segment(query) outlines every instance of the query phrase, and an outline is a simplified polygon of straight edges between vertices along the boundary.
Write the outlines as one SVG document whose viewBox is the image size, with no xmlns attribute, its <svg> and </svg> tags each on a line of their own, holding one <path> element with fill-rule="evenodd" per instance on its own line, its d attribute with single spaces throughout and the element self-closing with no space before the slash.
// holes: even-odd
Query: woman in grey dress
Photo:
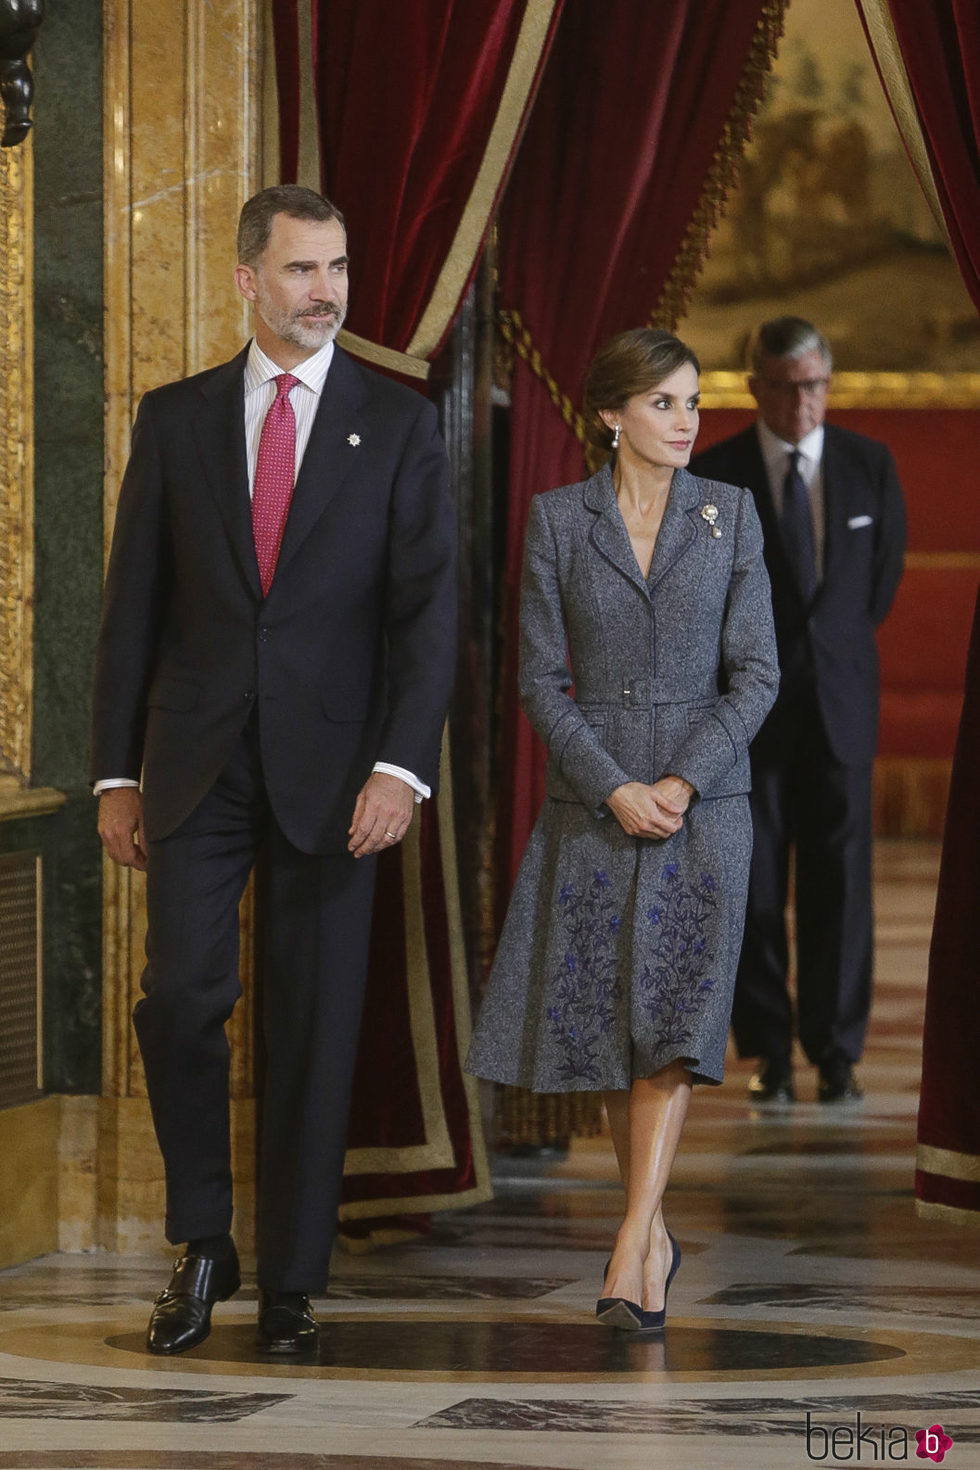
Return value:
<svg viewBox="0 0 980 1470">
<path fill-rule="evenodd" d="M 686 469 L 698 428 L 698 363 L 693 351 L 668 333 L 639 328 L 617 336 L 598 354 L 589 371 L 584 402 L 591 435 L 613 460 L 587 481 L 535 496 L 530 509 L 521 596 L 520 695 L 529 719 L 547 747 L 546 797 L 520 868 L 466 1066 L 477 1075 L 539 1091 L 602 1090 L 627 1202 L 596 1313 L 613 1326 L 659 1330 L 680 1253 L 663 1220 L 662 1201 L 694 1081 L 720 1083 L 742 930 L 751 847 L 748 745 L 776 696 L 778 669 L 761 531 L 750 492 L 694 477 Z"/>
</svg>

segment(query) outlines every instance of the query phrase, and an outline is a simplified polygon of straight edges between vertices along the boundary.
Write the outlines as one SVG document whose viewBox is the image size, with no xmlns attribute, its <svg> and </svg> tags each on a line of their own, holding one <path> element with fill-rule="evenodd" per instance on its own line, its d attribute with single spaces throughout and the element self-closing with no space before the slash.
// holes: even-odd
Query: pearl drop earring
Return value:
<svg viewBox="0 0 980 1470">
<path fill-rule="evenodd" d="M 613 433 L 612 447 L 614 451 L 618 448 L 620 442 L 621 432 L 621 427 L 618 423 L 614 428 Z"/>
</svg>

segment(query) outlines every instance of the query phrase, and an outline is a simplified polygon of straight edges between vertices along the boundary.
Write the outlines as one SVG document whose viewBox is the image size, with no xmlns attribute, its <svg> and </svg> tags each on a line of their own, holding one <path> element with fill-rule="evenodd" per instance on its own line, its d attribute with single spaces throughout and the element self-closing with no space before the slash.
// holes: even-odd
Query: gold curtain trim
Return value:
<svg viewBox="0 0 980 1470">
<path fill-rule="evenodd" d="M 930 1201 L 915 1200 L 915 1213 L 919 1218 L 933 1220 L 980 1229 L 980 1212 L 970 1210 Z"/>
<path fill-rule="evenodd" d="M 649 319 L 651 325 L 673 330 L 684 314 L 698 277 L 706 259 L 709 236 L 720 217 L 737 179 L 752 120 L 764 97 L 766 83 L 783 29 L 787 0 L 766 0 L 759 18 L 752 44 L 719 145 L 706 178 L 698 206 L 687 228 L 673 266 Z"/>
<path fill-rule="evenodd" d="M 452 795 L 449 729 L 447 724 L 440 760 L 440 785 L 437 800 L 439 813 L 441 854 L 450 949 L 451 978 L 457 1046 L 461 1064 L 465 1058 L 471 1030 L 466 957 L 463 945 Z M 340 1207 L 341 1219 L 371 1218 L 406 1212 L 413 1213 L 469 1206 L 493 1197 L 482 1124 L 477 1080 L 464 1072 L 463 1077 L 468 1110 L 475 1183 L 467 1191 L 353 1201 Z M 431 1048 L 429 1058 L 421 1057 L 416 1047 L 418 1079 L 429 1108 L 436 1106 L 448 1146 L 448 1156 L 434 1161 L 423 1154 L 431 1145 L 408 1146 L 404 1148 L 351 1150 L 348 1154 L 345 1173 L 403 1173 L 453 1167 L 454 1160 L 442 1106 L 437 1057 Z M 420 867 L 417 898 L 421 905 Z M 431 1017 L 431 994 L 427 992 Z M 410 898 L 406 881 L 406 903 Z M 357 1167 L 349 1167 L 352 1157 Z"/>
<path fill-rule="evenodd" d="M 916 1156 L 916 1165 L 919 1170 L 929 1173 L 966 1182 L 980 1182 L 980 1155 L 964 1153 L 923 1144 L 918 1144 Z"/>
<path fill-rule="evenodd" d="M 423 379 L 428 377 L 430 366 L 425 360 L 373 342 L 343 328 L 338 334 L 337 340 L 341 346 L 359 358 L 372 364 L 398 373 Z"/>
<path fill-rule="evenodd" d="M 523 119 L 553 17 L 554 0 L 527 0 L 525 13 L 494 123 L 489 136 L 482 162 L 448 254 L 427 305 L 408 346 L 409 353 L 426 359 L 434 352 L 451 321 L 485 233 L 488 219 Z"/>
<path fill-rule="evenodd" d="M 322 189 L 322 176 L 317 105 L 314 79 L 311 0 L 297 0 L 297 41 L 299 61 L 298 134 L 297 183 L 310 188 L 319 193 Z"/>
<path fill-rule="evenodd" d="M 580 442 L 585 446 L 586 440 L 584 420 L 572 401 L 562 390 L 552 375 L 545 366 L 519 311 L 515 310 L 503 310 L 498 313 L 498 324 L 502 335 L 537 377 L 544 383 L 554 404 L 558 409 L 567 425 L 571 428 Z"/>
<path fill-rule="evenodd" d="M 456 1208 L 466 1208 L 492 1198 L 492 1190 L 488 1181 L 461 1192 L 424 1195 L 408 1195 L 398 1198 L 388 1198 L 359 1201 L 340 1205 L 337 1218 L 344 1220 L 369 1219 L 404 1213 L 414 1215 Z"/>
<path fill-rule="evenodd" d="M 420 824 L 416 819 L 402 845 L 403 896 L 404 900 L 407 986 L 412 1044 L 421 1105 L 425 1143 L 398 1147 L 366 1147 L 347 1150 L 344 1168 L 345 1176 L 381 1173 L 407 1173 L 453 1167 L 454 1155 L 442 1102 L 435 1016 L 432 996 L 429 957 L 425 937 L 421 869 Z"/>
<path fill-rule="evenodd" d="M 920 119 L 888 6 L 887 0 L 858 0 L 884 89 L 918 181 L 936 222 L 952 254 L 952 248 L 934 179 Z"/>
<path fill-rule="evenodd" d="M 439 811 L 442 866 L 450 951 L 451 978 L 456 1039 L 461 1068 L 465 1062 L 472 1029 L 470 1005 L 468 966 L 463 939 L 462 909 L 459 889 L 455 823 L 452 795 L 452 768 L 449 725 L 447 721 L 440 760 L 440 785 L 437 799 Z M 483 1131 L 479 1086 L 476 1077 L 463 1071 L 463 1081 L 469 1118 L 470 1136 L 476 1183 L 466 1194 L 468 1204 L 491 1198 L 493 1193 Z"/>
</svg>

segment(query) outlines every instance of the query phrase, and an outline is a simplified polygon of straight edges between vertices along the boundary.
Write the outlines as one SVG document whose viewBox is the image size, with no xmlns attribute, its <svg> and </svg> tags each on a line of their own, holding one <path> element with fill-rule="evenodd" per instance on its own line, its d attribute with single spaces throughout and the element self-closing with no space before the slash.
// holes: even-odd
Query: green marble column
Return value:
<svg viewBox="0 0 980 1470">
<path fill-rule="evenodd" d="M 101 1034 L 101 859 L 94 828 L 95 805 L 86 781 L 91 666 L 102 579 L 102 520 L 104 457 L 103 291 L 102 0 L 73 0 L 71 5 L 50 5 L 32 58 L 36 87 L 34 112 L 35 534 L 34 691 L 32 785 L 57 787 L 68 795 L 66 805 L 54 815 L 3 824 L 0 841 L 7 850 L 28 848 L 41 852 L 44 862 L 44 956 L 45 1087 L 52 1091 L 100 1092 Z"/>
</svg>

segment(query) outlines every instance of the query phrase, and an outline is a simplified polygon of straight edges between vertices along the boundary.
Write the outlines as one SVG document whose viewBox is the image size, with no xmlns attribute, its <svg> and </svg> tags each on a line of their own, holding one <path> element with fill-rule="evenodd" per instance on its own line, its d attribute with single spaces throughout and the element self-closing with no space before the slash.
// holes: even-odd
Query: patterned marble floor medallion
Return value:
<svg viewBox="0 0 980 1470">
<path fill-rule="evenodd" d="M 291 1395 L 274 1393 L 228 1393 L 203 1390 L 132 1388 L 33 1380 L 0 1377 L 0 1418 L 13 1419 L 94 1420 L 103 1422 L 202 1423 L 207 1424 L 236 1423 L 271 1406 L 289 1401 Z"/>
<path fill-rule="evenodd" d="M 782 1283 L 774 1285 L 732 1285 L 701 1299 L 700 1305 L 776 1308 L 802 1311 L 825 1310 L 854 1313 L 874 1311 L 944 1320 L 959 1320 L 974 1324 L 980 1317 L 980 1288 L 900 1285 L 861 1286 L 839 1283 L 801 1284 Z"/>
<path fill-rule="evenodd" d="M 552 1399 L 467 1398 L 419 1422 L 415 1427 L 544 1432 L 699 1436 L 711 1435 L 740 1438 L 777 1435 L 798 1439 L 808 1411 L 825 1423 L 829 1418 L 853 1423 L 859 1411 L 867 1423 L 924 1423 L 941 1414 L 945 1428 L 957 1444 L 980 1444 L 980 1391 L 929 1394 L 903 1393 L 849 1395 L 825 1394 L 778 1399 L 762 1397 L 672 1398 L 669 1404 L 653 1405 L 611 1399 L 556 1402 Z"/>
<path fill-rule="evenodd" d="M 976 1367 L 977 1343 L 949 1336 L 756 1321 L 736 1324 L 724 1319 L 674 1319 L 664 1334 L 650 1337 L 610 1331 L 587 1319 L 490 1312 L 485 1303 L 449 1316 L 331 1314 L 322 1326 L 317 1354 L 278 1360 L 257 1348 L 253 1318 L 215 1325 L 205 1344 L 174 1359 L 146 1355 L 142 1322 L 116 1326 L 110 1322 L 27 1326 L 0 1333 L 0 1351 L 23 1358 L 169 1372 L 216 1374 L 270 1378 L 469 1382 L 523 1382 L 562 1383 L 654 1380 L 662 1376 L 692 1380 L 725 1379 L 729 1381 L 834 1377 L 851 1368 L 866 1377 Z"/>
</svg>

